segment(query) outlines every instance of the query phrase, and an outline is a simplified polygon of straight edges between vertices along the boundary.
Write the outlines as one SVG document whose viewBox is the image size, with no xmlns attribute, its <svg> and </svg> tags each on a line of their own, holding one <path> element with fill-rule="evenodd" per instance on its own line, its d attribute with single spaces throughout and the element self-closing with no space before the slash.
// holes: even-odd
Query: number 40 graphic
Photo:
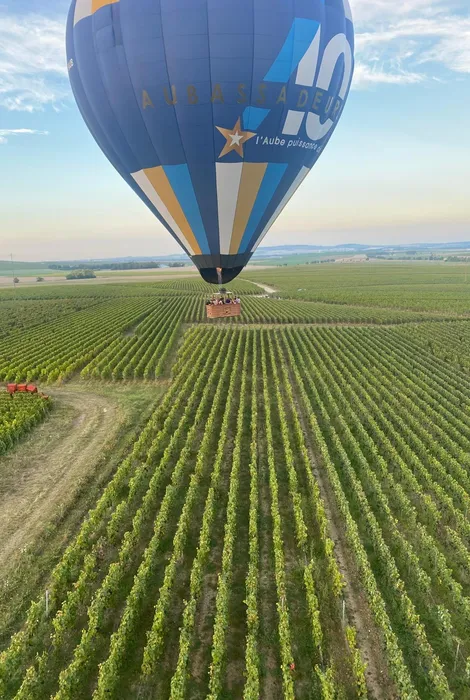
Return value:
<svg viewBox="0 0 470 700">
<path fill-rule="evenodd" d="M 345 100 L 352 79 L 353 67 L 352 48 L 345 34 L 340 33 L 332 37 L 323 52 L 320 67 L 318 68 L 320 53 L 322 29 L 320 23 L 314 20 L 295 18 L 288 36 L 279 54 L 265 77 L 265 82 L 274 82 L 287 83 L 293 73 L 297 69 L 295 84 L 307 88 L 312 88 L 318 71 L 313 102 L 320 101 L 328 91 L 337 62 L 342 55 L 344 62 L 343 76 L 337 100 L 331 97 L 329 113 L 339 117 L 339 112 Z M 330 117 L 322 124 L 319 115 L 310 111 L 289 109 L 287 113 L 282 133 L 286 135 L 298 135 L 306 114 L 306 133 L 310 140 L 317 141 L 326 136 L 335 123 Z"/>
</svg>

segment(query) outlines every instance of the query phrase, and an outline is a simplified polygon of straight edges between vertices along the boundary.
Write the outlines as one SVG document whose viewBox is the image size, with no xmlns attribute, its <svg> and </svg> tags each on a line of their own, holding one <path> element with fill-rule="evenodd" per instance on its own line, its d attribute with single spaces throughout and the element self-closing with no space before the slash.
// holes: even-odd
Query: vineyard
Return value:
<svg viewBox="0 0 470 700">
<path fill-rule="evenodd" d="M 0 392 L 0 455 L 4 454 L 11 447 L 25 434 L 29 432 L 35 425 L 44 419 L 50 409 L 51 405 L 50 401 L 37 394 L 18 393 L 12 396 L 5 392 Z"/>
<path fill-rule="evenodd" d="M 328 303 L 299 301 L 269 298 L 258 298 L 254 296 L 250 296 L 243 299 L 243 313 L 241 318 L 231 320 L 235 323 L 260 323 L 264 324 L 281 323 L 357 324 L 398 324 L 430 320 L 434 321 L 446 318 L 444 314 L 428 313 L 385 309 L 360 306 L 332 304 Z"/>
<path fill-rule="evenodd" d="M 80 310 L 84 309 L 97 303 L 94 298 L 85 299 L 81 298 L 72 298 L 68 299 L 45 300 L 37 299 L 19 302 L 3 301 L 0 305 L 0 338 L 1 338 L 11 333 L 18 332 L 40 325 L 48 323 L 60 317 L 68 315 Z"/>
<path fill-rule="evenodd" d="M 258 271 L 256 275 L 244 273 L 246 277 L 276 288 L 281 296 L 286 298 L 337 304 L 394 309 L 414 310 L 424 312 L 437 312 L 448 316 L 463 315 L 470 316 L 470 277 L 468 266 L 447 263 L 433 264 L 382 264 L 370 263 L 345 265 L 341 264 L 303 266 L 299 268 L 291 267 Z"/>
<path fill-rule="evenodd" d="M 19 287 L 14 290 L 0 289 L 0 306 L 9 301 L 21 302 L 41 300 L 58 302 L 68 299 L 74 299 L 78 303 L 88 299 L 103 300 L 114 298 L 144 297 L 165 295 L 192 294 L 204 295 L 213 293 L 214 288 L 194 274 L 190 278 L 162 280 L 155 283 L 141 282 L 136 282 L 116 284 L 88 284 L 83 286 L 74 284 L 40 287 Z M 231 290 L 240 295 L 259 294 L 260 290 L 258 286 L 248 281 L 238 278 L 230 286 Z"/>
<path fill-rule="evenodd" d="M 417 345 L 423 348 L 428 352 L 458 366 L 463 369 L 470 369 L 470 321 L 451 321 L 453 322 L 440 324 L 428 323 L 421 323 L 418 325 L 413 324 L 404 326 L 401 333 L 413 340 Z"/>
<path fill-rule="evenodd" d="M 168 368 L 168 360 L 185 325 L 206 321 L 205 302 L 210 286 L 196 280 L 174 280 L 172 289 L 169 282 L 155 284 L 148 295 L 115 296 L 112 289 L 106 299 L 101 293 L 95 298 L 40 300 L 14 303 L 0 300 L 0 314 L 9 319 L 12 328 L 0 344 L 0 381 L 63 381 L 80 371 L 82 378 L 99 378 L 109 380 L 136 379 L 156 379 Z M 407 311 L 268 298 L 259 288 L 246 282 L 239 285 L 242 290 L 247 284 L 249 293 L 243 299 L 243 317 L 230 319 L 233 324 L 313 323 L 318 324 L 406 324 L 430 320 L 430 327 L 437 321 L 446 319 L 445 314 Z M 13 306 L 16 315 L 9 315 Z"/>
<path fill-rule="evenodd" d="M 351 267 L 334 268 L 343 302 L 314 300 L 319 277 L 333 274 L 326 266 L 299 272 L 298 291 L 292 289 L 293 271 L 252 271 L 237 289 L 242 296 L 242 319 L 207 323 L 204 305 L 208 287 L 194 277 L 147 284 L 79 286 L 77 297 L 69 296 L 74 287 L 33 290 L 51 299 L 17 300 L 16 304 L 52 304 L 52 319 L 23 329 L 19 325 L 0 340 L 0 381 L 37 380 L 83 392 L 101 390 L 107 394 L 156 387 L 160 392 L 109 470 L 110 476 L 62 547 L 27 612 L 8 621 L 14 636 L 0 634 L 0 697 L 5 700 L 220 699 L 408 699 L 470 699 L 470 319 L 466 321 L 463 301 L 446 308 L 441 294 L 418 305 L 399 293 L 411 274 L 406 267 L 383 281 L 391 307 L 377 303 L 361 271 Z M 28 414 L 38 397 L 0 394 L 0 446 L 3 426 L 14 425 L 19 437 L 44 415 Z M 424 264 L 417 269 L 416 300 L 422 284 L 449 289 L 462 286 L 453 265 L 433 274 Z M 370 288 L 376 287 L 379 265 L 371 268 Z M 14 302 L 0 294 L 0 312 Z M 276 286 L 271 295 L 254 283 Z M 361 305 L 358 293 L 373 299 Z"/>
</svg>

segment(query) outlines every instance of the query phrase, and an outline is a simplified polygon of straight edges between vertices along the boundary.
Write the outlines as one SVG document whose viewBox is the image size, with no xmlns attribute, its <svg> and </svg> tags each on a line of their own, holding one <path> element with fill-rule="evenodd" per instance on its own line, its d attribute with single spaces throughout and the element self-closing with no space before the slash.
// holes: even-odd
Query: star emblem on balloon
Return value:
<svg viewBox="0 0 470 700">
<path fill-rule="evenodd" d="M 219 156 L 220 159 L 232 151 L 236 151 L 240 157 L 244 157 L 243 145 L 257 134 L 254 132 L 246 131 L 241 128 L 241 120 L 239 117 L 235 125 L 232 129 L 227 129 L 222 127 L 216 126 L 217 130 L 226 138 L 226 143 Z"/>
</svg>

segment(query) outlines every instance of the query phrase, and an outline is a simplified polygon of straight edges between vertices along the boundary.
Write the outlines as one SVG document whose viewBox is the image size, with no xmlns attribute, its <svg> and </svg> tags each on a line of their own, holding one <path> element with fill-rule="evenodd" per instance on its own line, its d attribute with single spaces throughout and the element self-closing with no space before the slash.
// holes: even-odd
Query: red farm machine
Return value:
<svg viewBox="0 0 470 700">
<path fill-rule="evenodd" d="M 9 383 L 6 388 L 8 393 L 13 397 L 14 394 L 19 393 L 38 394 L 44 399 L 48 401 L 49 397 L 43 393 L 38 391 L 38 389 L 36 385 L 29 383 Z"/>
</svg>

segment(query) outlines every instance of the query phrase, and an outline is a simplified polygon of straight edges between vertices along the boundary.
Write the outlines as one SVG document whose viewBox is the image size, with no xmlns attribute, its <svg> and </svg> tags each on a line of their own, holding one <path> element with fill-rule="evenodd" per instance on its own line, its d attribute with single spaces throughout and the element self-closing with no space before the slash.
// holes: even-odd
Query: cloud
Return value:
<svg viewBox="0 0 470 700">
<path fill-rule="evenodd" d="M 65 55 L 65 19 L 51 19 L 35 14 L 17 15 L 0 13 L 0 106 L 12 111 L 21 111 L 32 112 L 43 109 L 49 105 L 56 105 L 69 95 Z"/>
<path fill-rule="evenodd" d="M 381 84 L 398 85 L 411 85 L 435 79 L 448 80 L 470 73 L 470 13 L 467 0 L 351 0 L 356 29 L 356 69 L 353 87 L 357 89 L 371 87 Z M 50 18 L 36 14 L 16 14 L 2 11 L 0 4 L 0 106 L 11 111 L 35 112 L 50 107 L 58 111 L 69 100 L 71 94 L 67 76 L 65 52 L 65 17 Z"/>
<path fill-rule="evenodd" d="M 388 0 L 352 0 L 356 31 L 356 58 L 357 64 L 354 88 L 370 87 L 379 83 L 408 85 L 433 80 L 446 80 L 455 79 L 457 74 L 470 74 L 470 15 L 466 0 L 408 0 L 404 2 L 392 2 Z"/>
<path fill-rule="evenodd" d="M 402 0 L 402 2 L 390 2 L 390 0 L 350 0 L 352 7 L 355 21 L 360 23 L 381 22 L 398 19 L 412 15 L 428 16 L 431 17 L 438 14 L 447 8 L 454 7 L 460 3 L 443 0 Z"/>
<path fill-rule="evenodd" d="M 360 86 L 378 84 L 415 84 L 425 81 L 425 76 L 422 74 L 403 70 L 399 72 L 388 72 L 378 65 L 369 65 L 365 63 L 357 62 L 355 69 L 355 86 Z"/>
<path fill-rule="evenodd" d="M 14 136 L 29 135 L 35 135 L 46 136 L 50 133 L 47 131 L 36 130 L 24 128 L 20 128 L 18 129 L 0 129 L 0 144 L 6 144 L 8 141 L 8 137 Z"/>
</svg>

